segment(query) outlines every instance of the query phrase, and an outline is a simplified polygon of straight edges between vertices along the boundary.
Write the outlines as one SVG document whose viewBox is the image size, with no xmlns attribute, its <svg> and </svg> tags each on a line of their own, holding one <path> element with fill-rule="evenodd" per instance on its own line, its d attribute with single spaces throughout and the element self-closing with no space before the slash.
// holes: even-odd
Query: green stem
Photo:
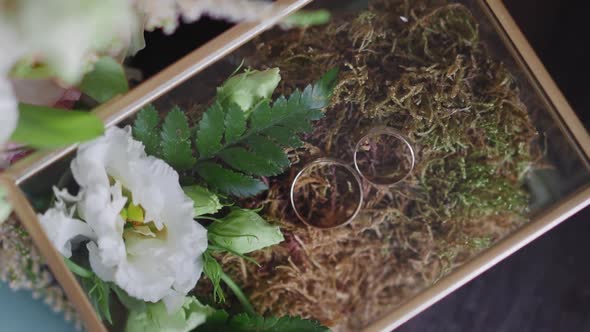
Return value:
<svg viewBox="0 0 590 332">
<path fill-rule="evenodd" d="M 227 274 L 222 271 L 221 274 L 221 279 L 232 291 L 241 304 L 244 310 L 247 314 L 252 316 L 257 315 L 248 299 L 241 289 Z"/>
</svg>

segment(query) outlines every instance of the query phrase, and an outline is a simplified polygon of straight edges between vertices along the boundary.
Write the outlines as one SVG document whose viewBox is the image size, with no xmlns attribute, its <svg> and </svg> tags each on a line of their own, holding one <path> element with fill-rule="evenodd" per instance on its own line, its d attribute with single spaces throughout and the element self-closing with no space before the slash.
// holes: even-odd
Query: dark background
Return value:
<svg viewBox="0 0 590 332">
<path fill-rule="evenodd" d="M 587 208 L 427 310 L 399 328 L 399 332 L 513 332 L 562 332 L 590 331 L 590 208 Z M 506 0 L 506 5 L 516 21 L 586 127 L 590 129 L 590 16 L 589 5 L 583 0 Z M 149 77 L 229 27 L 228 23 L 204 19 L 195 24 L 182 26 L 171 39 L 160 32 L 151 33 L 146 36 L 148 47 L 137 55 L 131 64 L 143 69 L 145 74 Z"/>
</svg>

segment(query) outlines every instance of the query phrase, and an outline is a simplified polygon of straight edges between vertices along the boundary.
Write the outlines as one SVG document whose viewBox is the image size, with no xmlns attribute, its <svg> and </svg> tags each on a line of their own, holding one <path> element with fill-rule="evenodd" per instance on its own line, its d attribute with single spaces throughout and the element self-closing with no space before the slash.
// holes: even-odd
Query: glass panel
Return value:
<svg viewBox="0 0 590 332">
<path fill-rule="evenodd" d="M 374 1 L 317 1 L 312 8 L 331 8 L 332 20 L 328 25 L 288 30 L 277 28 L 267 32 L 154 102 L 160 118 L 144 112 L 133 136 L 143 141 L 147 152 L 167 161 L 179 172 L 179 181 L 158 166 L 141 168 L 136 146 L 123 139 L 111 148 L 86 156 L 88 165 L 76 164 L 74 170 L 91 170 L 93 157 L 104 161 L 110 190 L 109 202 L 126 197 L 119 207 L 125 255 L 137 259 L 148 272 L 158 263 L 157 273 L 113 280 L 117 290 L 140 294 L 169 277 L 194 273 L 184 257 L 175 265 L 169 264 L 177 248 L 160 257 L 154 242 L 171 240 L 175 220 L 160 227 L 159 218 L 182 210 L 184 200 L 175 196 L 178 185 L 209 187 L 185 191 L 198 205 L 198 224 L 208 228 L 209 251 L 204 259 L 208 277 L 202 276 L 192 292 L 200 302 L 233 314 L 249 309 L 240 291 L 234 291 L 238 285 L 257 313 L 267 316 L 302 316 L 339 330 L 356 331 L 395 308 L 493 244 L 590 183 L 590 171 L 566 132 L 562 130 L 556 111 L 547 108 L 514 61 L 476 2 L 378 0 Z M 331 182 L 317 175 L 304 187 L 320 202 L 316 216 L 330 215 L 330 208 L 342 203 L 332 197 L 363 198 L 361 210 L 352 222 L 326 230 L 302 224 L 291 207 L 291 185 L 299 171 L 318 158 L 334 158 L 353 169 L 372 169 L 368 156 L 406 161 L 403 168 L 411 168 L 411 174 L 393 186 L 374 185 L 361 176 L 362 193 L 346 194 L 347 183 L 354 189 L 354 181 L 340 178 Z M 364 165 L 354 165 L 354 152 L 367 133 L 384 126 L 406 138 L 409 144 L 361 144 Z M 45 182 L 45 200 L 52 184 L 59 184 L 74 193 L 79 189 L 72 177 L 62 174 L 68 163 L 53 175 L 40 175 L 25 186 L 38 191 Z M 125 305 L 140 311 L 127 296 L 112 296 L 114 331 L 126 324 Z M 191 226 L 186 237 L 179 233 L 177 243 L 194 243 L 194 258 L 206 241 Z M 89 268 L 86 245 L 73 250 L 76 263 Z M 334 86 L 326 74 L 333 68 L 340 69 Z M 277 86 L 276 71 L 251 72 L 279 67 L 281 79 Z M 235 72 L 242 74 L 224 86 L 224 81 Z M 185 128 L 178 109 L 186 115 L 190 128 Z M 294 135 L 305 128 L 309 119 L 312 126 L 306 134 Z M 101 234 L 81 242 L 100 243 Z M 329 90 L 333 92 L 326 108 L 322 107 Z M 280 241 L 274 224 L 279 226 L 284 240 Z M 165 117 L 162 134 L 156 124 Z M 85 220 L 84 209 L 73 217 Z M 298 93 L 311 83 L 315 88 Z M 408 159 L 408 145 L 415 155 Z M 226 302 L 219 302 L 222 289 Z M 130 287 L 135 280 L 142 288 Z M 214 274 L 220 266 L 225 274 Z M 221 288 L 213 287 L 222 278 Z M 337 184 L 340 191 L 329 189 Z"/>
</svg>

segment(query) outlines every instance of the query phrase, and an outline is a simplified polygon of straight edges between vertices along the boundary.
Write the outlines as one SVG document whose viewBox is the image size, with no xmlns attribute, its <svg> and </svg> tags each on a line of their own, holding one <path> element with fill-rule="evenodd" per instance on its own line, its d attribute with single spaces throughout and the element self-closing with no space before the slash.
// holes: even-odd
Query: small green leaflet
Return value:
<svg viewBox="0 0 590 332">
<path fill-rule="evenodd" d="M 223 311 L 219 313 L 211 316 L 207 319 L 206 323 L 198 327 L 195 331 L 199 332 L 218 331 L 247 332 L 330 332 L 329 328 L 322 326 L 319 322 L 312 320 L 306 320 L 299 317 L 285 316 L 280 318 L 272 317 L 265 318 L 258 315 L 250 315 L 243 313 L 228 319 L 226 318 L 228 314 Z M 225 318 L 225 322 L 222 320 Z"/>
<path fill-rule="evenodd" d="M 193 157 L 191 137 L 191 131 L 186 116 L 178 107 L 174 107 L 166 116 L 160 130 L 158 112 L 152 105 L 148 105 L 141 110 L 137 116 L 133 126 L 133 134 L 135 138 L 143 143 L 148 154 L 161 158 L 177 170 L 184 170 L 191 169 L 195 164 L 197 160 Z"/>
<path fill-rule="evenodd" d="M 330 21 L 331 15 L 329 11 L 319 9 L 321 10 L 300 10 L 290 15 L 280 23 L 289 27 L 307 27 L 326 24 Z"/>
<path fill-rule="evenodd" d="M 95 138 L 103 134 L 104 130 L 103 122 L 95 114 L 88 112 L 74 111 L 58 109 L 49 107 L 26 104 L 21 103 L 19 106 L 19 117 L 17 127 L 11 136 L 11 140 L 16 142 L 21 143 L 38 148 L 52 148 L 85 141 Z"/>
<path fill-rule="evenodd" d="M 220 264 L 217 261 L 211 254 L 210 252 L 206 251 L 203 255 L 203 273 L 209 278 L 213 285 L 213 293 L 214 301 L 221 303 L 225 302 L 225 296 L 220 284 L 221 282 L 222 269 Z"/>
<path fill-rule="evenodd" d="M 177 107 L 175 107 L 169 112 L 164 121 L 161 134 L 162 157 L 166 161 L 174 168 L 183 170 L 192 168 L 196 164 L 196 159 L 192 156 L 191 135 L 187 119 L 183 112 Z"/>
<path fill-rule="evenodd" d="M 93 70 L 85 75 L 80 85 L 79 86 L 80 90 L 95 100 L 101 103 L 105 102 L 120 94 L 127 92 L 129 88 L 125 72 L 121 64 L 111 57 L 106 56 L 99 59 L 94 65 Z"/>
<path fill-rule="evenodd" d="M 150 104 L 144 107 L 138 114 L 134 123 L 133 130 L 133 136 L 144 144 L 147 155 L 160 156 L 160 137 L 158 127 L 160 121 L 158 113 L 154 106 Z"/>
<path fill-rule="evenodd" d="M 208 183 L 219 190 L 226 193 L 230 193 L 237 196 L 244 197 L 252 196 L 268 189 L 267 185 L 261 181 L 237 172 L 230 170 L 210 161 L 197 163 L 196 172 Z"/>
<path fill-rule="evenodd" d="M 329 104 L 336 81 L 338 69 L 331 69 L 316 84 L 307 86 L 302 92 L 296 90 L 289 98 L 279 97 L 272 105 L 268 99 L 264 99 L 255 106 L 249 116 L 239 113 L 240 107 L 235 104 L 222 105 L 217 101 L 205 112 L 196 132 L 196 144 L 200 161 L 197 166 L 197 173 L 213 186 L 222 192 L 239 196 L 254 195 L 267 187 L 253 177 L 272 176 L 282 173 L 290 164 L 282 148 L 289 147 L 297 147 L 302 144 L 297 135 L 312 130 L 311 122 L 323 117 L 322 109 Z M 204 168 L 198 166 L 203 162 L 211 163 Z M 227 180 L 228 175 L 232 178 L 232 185 Z M 224 162 L 224 166 L 218 163 L 217 158 Z M 213 168 L 213 164 L 219 165 Z"/>
<path fill-rule="evenodd" d="M 102 280 L 93 272 L 81 266 L 66 258 L 64 258 L 64 262 L 70 271 L 79 277 L 82 286 L 87 293 L 89 299 L 100 318 L 105 320 L 112 324 L 112 320 L 110 310 L 110 301 L 111 287 L 114 286 Z"/>
<path fill-rule="evenodd" d="M 233 318 L 230 323 L 230 327 L 232 331 L 270 332 L 325 332 L 330 330 L 323 326 L 316 321 L 312 320 L 306 320 L 299 317 L 293 317 L 287 316 L 279 318 L 273 317 L 265 318 L 261 316 L 255 316 L 253 317 L 246 314 L 240 314 Z"/>
<path fill-rule="evenodd" d="M 219 103 L 215 102 L 203 116 L 198 127 L 196 145 L 200 154 L 200 158 L 209 158 L 222 149 L 221 141 L 224 133 L 224 111 Z"/>
</svg>

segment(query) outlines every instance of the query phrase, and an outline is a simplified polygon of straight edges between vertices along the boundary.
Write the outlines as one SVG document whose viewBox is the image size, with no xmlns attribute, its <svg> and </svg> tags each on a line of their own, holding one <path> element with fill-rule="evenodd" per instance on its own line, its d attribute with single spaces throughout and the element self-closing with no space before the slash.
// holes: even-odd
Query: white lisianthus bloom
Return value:
<svg viewBox="0 0 590 332">
<path fill-rule="evenodd" d="M 50 209 L 43 215 L 39 215 L 39 220 L 47 235 L 58 251 L 65 257 L 70 258 L 72 254 L 72 245 L 75 244 L 76 240 L 95 239 L 95 235 L 89 225 L 80 220 L 73 217 L 75 210 L 73 203 L 77 202 L 80 198 L 69 195 L 66 190 L 60 191 L 54 188 L 54 192 L 57 200 L 54 208 Z"/>
<path fill-rule="evenodd" d="M 164 301 L 171 313 L 177 311 L 184 302 L 184 297 L 196 284 L 202 272 L 202 253 L 207 249 L 207 234 L 205 228 L 193 220 L 194 216 L 193 201 L 185 195 L 179 183 L 178 173 L 162 160 L 146 155 L 143 144 L 133 139 L 130 127 L 123 129 L 110 127 L 104 136 L 86 144 L 81 145 L 71 167 L 75 179 L 80 186 L 80 194 L 75 198 L 80 219 L 84 220 L 93 232 L 93 237 L 87 236 L 91 241 L 87 244 L 90 264 L 93 270 L 101 279 L 115 283 L 133 297 L 150 302 Z"/>
</svg>

